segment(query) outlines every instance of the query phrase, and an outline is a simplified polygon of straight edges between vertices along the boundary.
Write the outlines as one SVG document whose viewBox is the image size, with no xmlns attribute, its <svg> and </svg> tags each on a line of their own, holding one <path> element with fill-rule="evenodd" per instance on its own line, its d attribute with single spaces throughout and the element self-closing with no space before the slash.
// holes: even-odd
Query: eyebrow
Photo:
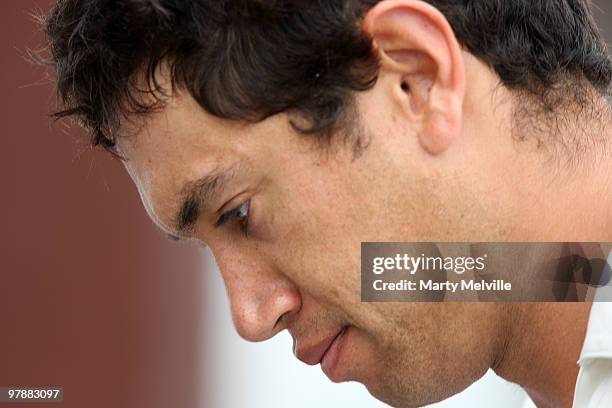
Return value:
<svg viewBox="0 0 612 408">
<path fill-rule="evenodd" d="M 213 170 L 212 172 L 194 181 L 188 182 L 183 186 L 179 195 L 179 210 L 174 218 L 175 229 L 181 234 L 186 234 L 192 231 L 203 209 L 210 209 L 211 200 L 224 189 L 229 181 L 235 176 L 238 165 L 233 165 L 231 167 Z"/>
</svg>

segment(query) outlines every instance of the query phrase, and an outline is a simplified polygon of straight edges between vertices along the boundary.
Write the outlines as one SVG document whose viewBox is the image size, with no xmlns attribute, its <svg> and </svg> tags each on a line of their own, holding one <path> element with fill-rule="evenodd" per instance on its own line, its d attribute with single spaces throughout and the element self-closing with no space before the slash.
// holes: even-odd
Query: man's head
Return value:
<svg viewBox="0 0 612 408">
<path fill-rule="evenodd" d="M 294 338 L 296 355 L 306 363 L 317 364 L 332 341 L 343 330 L 340 353 L 326 352 L 321 366 L 333 380 L 358 380 L 377 397 L 398 406 L 416 406 L 443 399 L 463 389 L 501 360 L 514 310 L 501 304 L 377 304 L 360 302 L 360 242 L 365 241 L 448 241 L 559 240 L 559 233 L 573 231 L 569 225 L 548 226 L 563 203 L 550 203 L 537 196 L 545 184 L 555 194 L 564 195 L 574 184 L 560 179 L 560 185 L 541 183 L 543 175 L 559 168 L 547 161 L 537 147 L 556 152 L 565 146 L 576 154 L 603 150 L 602 135 L 580 125 L 585 115 L 604 124 L 612 67 L 584 1 L 506 0 L 465 2 L 393 0 L 277 1 L 270 0 L 194 1 L 132 0 L 124 1 L 61 1 L 47 20 L 59 90 L 67 109 L 59 115 L 79 115 L 95 140 L 121 156 L 153 221 L 169 235 L 199 239 L 210 247 L 223 274 L 237 331 L 246 339 L 260 342 L 287 328 Z"/>
</svg>

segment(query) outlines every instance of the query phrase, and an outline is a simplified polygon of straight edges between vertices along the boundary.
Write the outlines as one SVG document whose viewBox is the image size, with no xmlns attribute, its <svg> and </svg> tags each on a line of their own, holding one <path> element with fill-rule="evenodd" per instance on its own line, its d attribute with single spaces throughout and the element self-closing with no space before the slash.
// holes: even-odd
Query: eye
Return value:
<svg viewBox="0 0 612 408">
<path fill-rule="evenodd" d="M 249 236 L 248 222 L 249 216 L 250 202 L 246 202 L 236 208 L 222 214 L 216 223 L 214 227 L 220 227 L 226 225 L 227 223 L 235 221 L 238 225 L 241 231 L 245 236 Z"/>
</svg>

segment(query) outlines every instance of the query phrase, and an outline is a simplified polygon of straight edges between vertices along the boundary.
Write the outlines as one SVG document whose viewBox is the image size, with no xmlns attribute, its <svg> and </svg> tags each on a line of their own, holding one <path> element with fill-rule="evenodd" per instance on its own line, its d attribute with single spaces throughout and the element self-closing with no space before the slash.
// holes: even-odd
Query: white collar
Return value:
<svg viewBox="0 0 612 408">
<path fill-rule="evenodd" d="M 612 359 L 612 302 L 594 302 L 592 306 L 588 324 L 587 332 L 580 357 L 579 362 L 581 366 L 593 359 L 606 358 Z"/>
</svg>

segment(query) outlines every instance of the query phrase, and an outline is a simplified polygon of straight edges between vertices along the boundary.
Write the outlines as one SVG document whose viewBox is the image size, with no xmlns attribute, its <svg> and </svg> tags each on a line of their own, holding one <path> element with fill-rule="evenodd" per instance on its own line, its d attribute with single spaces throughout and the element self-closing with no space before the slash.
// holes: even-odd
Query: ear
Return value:
<svg viewBox="0 0 612 408">
<path fill-rule="evenodd" d="M 436 8 L 422 1 L 414 0 L 387 0 L 379 3 L 370 10 L 364 19 L 363 28 L 373 39 L 374 47 L 380 58 L 380 78 L 384 78 L 381 85 L 408 120 L 416 126 L 420 145 L 430 154 L 435 155 L 443 153 L 459 136 L 462 124 L 463 105 L 466 89 L 465 63 L 461 48 L 448 21 Z"/>
</svg>

